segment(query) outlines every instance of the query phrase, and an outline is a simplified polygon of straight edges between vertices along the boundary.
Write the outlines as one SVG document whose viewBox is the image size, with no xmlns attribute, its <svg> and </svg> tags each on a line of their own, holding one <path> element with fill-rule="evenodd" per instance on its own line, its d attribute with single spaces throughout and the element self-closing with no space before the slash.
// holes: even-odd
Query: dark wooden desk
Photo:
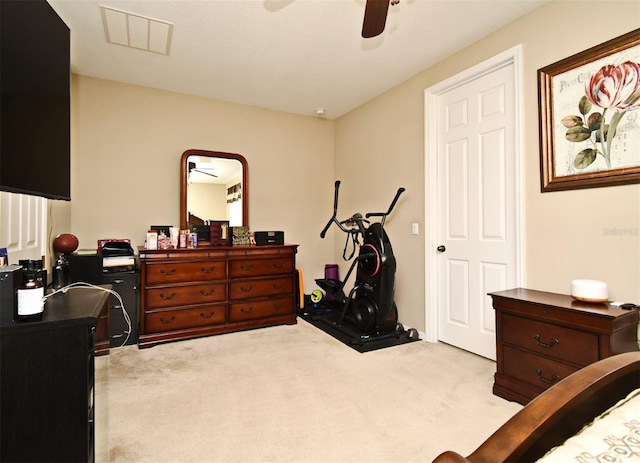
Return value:
<svg viewBox="0 0 640 463">
<path fill-rule="evenodd" d="M 65 293 L 48 298 L 42 320 L 33 322 L 14 322 L 0 325 L 0 461 L 93 462 L 95 457 L 94 400 L 94 372 L 95 332 L 99 319 L 107 310 L 108 292 L 89 288 L 74 288 Z"/>
</svg>

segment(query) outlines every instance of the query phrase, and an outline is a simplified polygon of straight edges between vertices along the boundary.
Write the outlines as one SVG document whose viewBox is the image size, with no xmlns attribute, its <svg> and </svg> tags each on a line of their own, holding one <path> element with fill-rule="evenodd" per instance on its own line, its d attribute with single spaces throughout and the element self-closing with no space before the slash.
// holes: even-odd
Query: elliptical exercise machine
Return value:
<svg viewBox="0 0 640 463">
<path fill-rule="evenodd" d="M 335 312 L 330 316 L 318 317 L 349 337 L 352 344 L 362 344 L 369 341 L 405 336 L 412 341 L 419 338 L 417 330 L 413 329 L 406 331 L 398 321 L 398 312 L 394 299 L 396 262 L 389 239 L 384 229 L 384 222 L 405 189 L 400 187 L 386 212 L 370 212 L 364 217 L 359 212 L 340 222 L 337 218 L 338 201 L 340 181 L 336 181 L 335 186 L 333 215 L 319 235 L 324 238 L 329 227 L 335 223 L 347 236 L 342 258 L 347 261 L 352 259 L 358 248 L 358 254 L 353 261 L 343 281 L 332 279 L 315 279 L 316 282 L 334 302 Z M 357 270 L 354 285 L 347 295 L 343 289 L 356 266 Z M 350 240 L 353 245 L 351 254 L 346 256 Z M 368 218 L 380 217 L 380 222 L 371 222 Z"/>
</svg>

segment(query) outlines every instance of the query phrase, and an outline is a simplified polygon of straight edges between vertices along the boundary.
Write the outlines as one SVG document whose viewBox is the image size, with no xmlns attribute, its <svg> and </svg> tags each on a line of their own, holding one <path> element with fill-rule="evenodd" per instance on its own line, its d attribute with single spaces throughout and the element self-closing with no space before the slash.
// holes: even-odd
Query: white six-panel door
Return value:
<svg viewBox="0 0 640 463">
<path fill-rule="evenodd" d="M 7 248 L 10 264 L 17 264 L 20 259 L 32 259 L 37 260 L 46 254 L 46 222 L 47 200 L 43 198 L 29 195 L 0 192 L 0 247 Z"/>
<path fill-rule="evenodd" d="M 437 339 L 491 359 L 495 359 L 495 319 L 490 297 L 486 293 L 517 286 L 518 278 L 518 177 L 514 64 L 508 61 L 442 92 L 430 100 L 435 104 L 436 130 L 432 165 L 435 169 L 436 185 L 431 191 L 435 195 L 433 217 L 437 222 L 430 245 L 435 248 L 432 253 L 436 295 L 430 299 L 437 305 L 437 312 L 427 312 L 437 318 Z"/>
</svg>

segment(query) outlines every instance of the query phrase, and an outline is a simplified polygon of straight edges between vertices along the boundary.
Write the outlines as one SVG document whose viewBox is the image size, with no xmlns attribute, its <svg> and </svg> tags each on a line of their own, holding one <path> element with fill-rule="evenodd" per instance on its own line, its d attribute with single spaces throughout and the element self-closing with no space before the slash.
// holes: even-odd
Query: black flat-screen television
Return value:
<svg viewBox="0 0 640 463">
<path fill-rule="evenodd" d="M 41 196 L 52 199 L 70 200 L 70 30 L 46 0 L 0 0 L 0 77 L 1 95 L 0 118 L 0 190 Z"/>
</svg>

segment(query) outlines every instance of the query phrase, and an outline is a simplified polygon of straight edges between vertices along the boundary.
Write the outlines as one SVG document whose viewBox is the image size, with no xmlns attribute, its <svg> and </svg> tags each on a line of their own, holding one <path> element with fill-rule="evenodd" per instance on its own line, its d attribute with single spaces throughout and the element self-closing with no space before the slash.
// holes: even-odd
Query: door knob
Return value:
<svg viewBox="0 0 640 463">
<path fill-rule="evenodd" d="M 444 252 L 446 251 L 446 247 L 444 245 L 440 245 L 437 247 L 437 251 L 440 252 Z"/>
</svg>

